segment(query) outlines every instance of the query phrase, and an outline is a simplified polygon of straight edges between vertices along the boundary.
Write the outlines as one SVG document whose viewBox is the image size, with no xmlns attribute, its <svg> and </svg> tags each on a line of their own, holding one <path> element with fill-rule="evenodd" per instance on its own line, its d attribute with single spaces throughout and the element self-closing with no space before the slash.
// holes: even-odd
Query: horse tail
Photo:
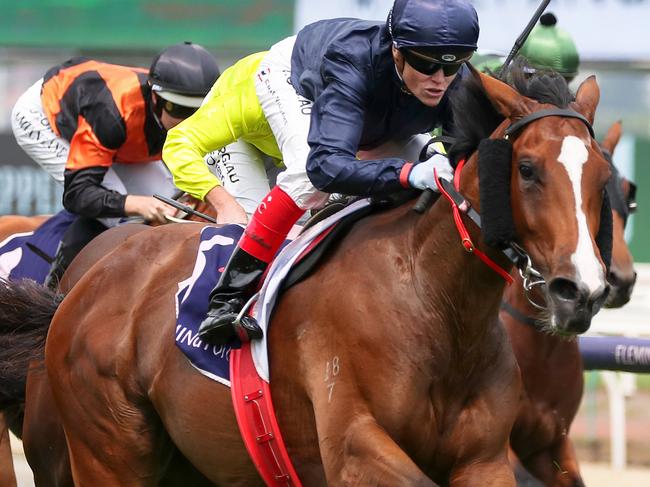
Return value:
<svg viewBox="0 0 650 487">
<path fill-rule="evenodd" d="M 50 322 L 63 296 L 54 292 L 30 279 L 15 281 L 0 279 L 0 410 L 24 402 L 26 381 L 29 365 L 32 360 L 43 360 L 45 342 Z"/>
</svg>

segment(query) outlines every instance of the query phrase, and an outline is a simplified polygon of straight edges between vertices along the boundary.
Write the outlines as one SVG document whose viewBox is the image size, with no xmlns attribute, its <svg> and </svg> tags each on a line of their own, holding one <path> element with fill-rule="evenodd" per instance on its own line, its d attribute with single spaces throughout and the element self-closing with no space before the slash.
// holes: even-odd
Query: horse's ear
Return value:
<svg viewBox="0 0 650 487">
<path fill-rule="evenodd" d="M 617 145 L 620 140 L 622 133 L 622 123 L 620 120 L 613 123 L 608 130 L 601 144 L 601 146 L 611 154 L 613 154 L 615 149 Z"/>
<path fill-rule="evenodd" d="M 526 104 L 527 98 L 521 95 L 514 89 L 507 84 L 491 76 L 478 72 L 475 68 L 471 67 L 472 73 L 479 80 L 483 87 L 488 98 L 496 110 L 503 116 L 510 119 L 520 118 L 531 111 Z"/>
<path fill-rule="evenodd" d="M 586 117 L 591 124 L 594 124 L 595 113 L 600 97 L 600 90 L 595 76 L 591 75 L 586 80 L 582 82 L 578 89 L 576 96 L 576 102 L 577 106 L 576 109 Z"/>
</svg>

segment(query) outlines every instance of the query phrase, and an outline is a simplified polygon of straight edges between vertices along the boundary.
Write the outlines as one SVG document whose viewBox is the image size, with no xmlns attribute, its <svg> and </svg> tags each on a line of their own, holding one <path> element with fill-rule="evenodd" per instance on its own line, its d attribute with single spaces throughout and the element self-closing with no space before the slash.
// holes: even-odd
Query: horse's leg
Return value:
<svg viewBox="0 0 650 487">
<path fill-rule="evenodd" d="M 164 432 L 146 397 L 140 390 L 133 371 L 130 383 L 105 371 L 103 365 L 95 362 L 109 359 L 94 349 L 95 356 L 80 354 L 76 356 L 72 366 L 66 363 L 69 358 L 59 345 L 49 337 L 46 358 L 48 373 L 57 408 L 61 416 L 68 444 L 73 477 L 75 485 L 93 485 L 129 487 L 156 486 L 173 452 L 173 446 Z M 135 360 L 131 357 L 131 367 L 135 367 Z"/>
<path fill-rule="evenodd" d="M 450 476 L 449 487 L 515 487 L 516 483 L 514 475 L 506 454 L 490 462 L 477 462 L 454 468 Z"/>
<path fill-rule="evenodd" d="M 110 385 L 104 382 L 96 391 L 81 392 L 78 387 L 74 393 L 72 389 L 59 389 L 61 394 L 55 392 L 59 409 L 62 413 L 64 426 L 69 446 L 73 477 L 76 485 L 89 485 L 141 487 L 157 485 L 173 447 L 157 422 L 157 418 L 127 397 L 116 384 Z M 62 400 L 62 394 L 69 395 L 70 400 Z M 86 396 L 81 401 L 77 400 L 80 395 Z"/>
<path fill-rule="evenodd" d="M 348 486 L 404 486 L 433 487 L 437 485 L 425 474 L 379 423 L 365 399 L 348 364 L 352 364 L 355 350 L 334 349 L 335 343 L 328 340 L 313 339 L 314 334 L 299 344 L 291 343 L 288 348 L 298 350 L 305 363 L 297 366 L 291 362 L 295 360 L 294 354 L 274 354 L 274 380 L 279 380 L 274 391 L 274 401 L 280 403 L 280 424 L 286 423 L 289 443 L 303 446 L 302 450 L 306 449 L 295 424 L 302 424 L 302 437 L 314 436 L 310 443 L 319 445 L 320 455 L 316 451 L 325 474 L 326 482 L 317 480 L 317 471 L 311 485 Z M 305 420 L 304 415 L 288 416 L 282 406 L 292 405 L 291 388 L 286 389 L 292 381 L 306 381 L 305 385 L 294 389 L 299 395 L 301 389 L 307 391 L 312 405 L 315 424 Z M 271 341 L 274 345 L 280 343 L 273 337 L 289 322 L 281 320 L 275 322 L 277 328 L 271 331 Z M 297 451 L 298 464 L 313 463 L 315 459 L 302 458 L 304 451 Z M 288 305 L 286 299 L 276 311 L 287 312 Z M 297 369 L 309 371 L 297 377 L 289 372 Z M 298 335 L 288 338 L 288 334 L 283 336 L 285 342 L 295 339 Z M 324 372 L 332 382 L 324 382 Z M 324 364 L 323 369 L 315 364 Z"/>
<path fill-rule="evenodd" d="M 531 474 L 542 482 L 546 487 L 584 487 L 584 483 L 579 472 L 578 461 L 571 441 L 567 436 L 563 436 L 556 444 L 537 453 L 531 455 L 520 461 Z"/>
<path fill-rule="evenodd" d="M 230 389 L 202 375 L 194 368 L 171 340 L 167 338 L 162 345 L 163 354 L 168 358 L 163 363 L 151 361 L 158 364 L 156 380 L 149 389 L 149 396 L 159 414 L 166 430 L 181 454 L 214 484 L 232 487 L 250 487 L 263 486 L 264 482 L 260 478 L 247 452 L 240 433 L 232 403 Z M 171 465 L 167 474 L 170 479 L 175 477 L 187 481 L 187 477 L 171 471 L 176 465 Z M 195 481 L 178 484 L 184 487 L 188 485 L 203 485 Z M 172 336 L 171 331 L 162 335 Z M 161 333 L 155 329 L 151 332 Z"/>
<path fill-rule="evenodd" d="M 346 413 L 330 409 L 329 414 L 319 414 L 316 410 L 316 417 L 327 418 L 317 423 L 321 445 L 321 453 L 327 477 L 327 484 L 331 486 L 348 486 L 361 485 L 386 486 L 433 487 L 438 486 L 422 472 L 409 457 L 379 425 L 370 414 L 353 414 L 351 410 Z M 336 445 L 345 445 L 342 452 Z M 341 425 L 341 420 L 346 421 L 347 426 Z M 332 448 L 326 447 L 331 442 Z"/>
<path fill-rule="evenodd" d="M 54 399 L 43 363 L 34 362 L 27 377 L 26 398 L 23 428 L 23 442 L 26 458 L 33 472 L 36 485 L 54 485 L 58 487 L 72 487 L 73 485 L 67 447 L 60 416 L 54 404 Z"/>
<path fill-rule="evenodd" d="M 0 485 L 4 487 L 16 487 L 16 480 L 13 465 L 13 461 L 9 437 L 9 430 L 4 418 L 4 414 L 0 412 Z"/>
</svg>

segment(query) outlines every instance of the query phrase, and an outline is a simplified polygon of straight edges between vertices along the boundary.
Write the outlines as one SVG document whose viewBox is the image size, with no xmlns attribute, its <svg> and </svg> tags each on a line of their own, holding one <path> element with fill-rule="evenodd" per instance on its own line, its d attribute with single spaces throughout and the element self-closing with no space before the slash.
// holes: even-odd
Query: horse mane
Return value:
<svg viewBox="0 0 650 487">
<path fill-rule="evenodd" d="M 477 150 L 479 142 L 488 137 L 505 118 L 498 113 L 487 97 L 480 81 L 474 76 L 469 76 L 462 81 L 457 93 L 451 99 L 454 124 L 454 129 L 452 136 L 457 140 L 449 150 L 450 159 L 455 162 Z M 566 108 L 574 99 L 574 95 L 570 90 L 566 81 L 560 74 L 554 71 L 533 71 L 527 64 L 524 58 L 517 58 L 506 71 L 503 77 L 507 83 L 521 94 L 544 104 L 551 104 L 561 108 Z"/>
</svg>

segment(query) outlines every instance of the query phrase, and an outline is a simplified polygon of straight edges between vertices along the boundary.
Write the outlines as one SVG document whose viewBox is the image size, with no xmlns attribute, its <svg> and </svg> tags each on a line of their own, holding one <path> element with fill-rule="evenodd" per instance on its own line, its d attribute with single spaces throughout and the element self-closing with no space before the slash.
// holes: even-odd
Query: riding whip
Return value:
<svg viewBox="0 0 650 487">
<path fill-rule="evenodd" d="M 153 197 L 175 208 L 188 214 L 194 215 L 204 219 L 212 223 L 217 223 L 216 219 L 210 216 L 195 210 L 189 206 L 185 205 L 174 200 L 166 197 L 159 194 L 154 194 Z"/>
<path fill-rule="evenodd" d="M 523 46 L 528 37 L 550 2 L 550 0 L 542 0 L 542 1 L 531 19 L 515 42 L 511 50 L 506 59 L 498 71 L 496 78 L 500 79 L 508 66 Z"/>
</svg>

